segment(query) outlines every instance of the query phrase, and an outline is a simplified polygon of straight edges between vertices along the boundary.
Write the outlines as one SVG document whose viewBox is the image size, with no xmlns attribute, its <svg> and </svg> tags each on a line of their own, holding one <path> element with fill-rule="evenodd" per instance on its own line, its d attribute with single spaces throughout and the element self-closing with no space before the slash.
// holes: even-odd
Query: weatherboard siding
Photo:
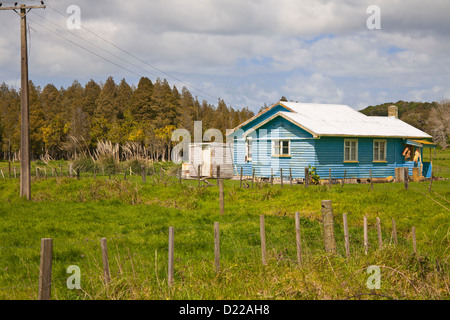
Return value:
<svg viewBox="0 0 450 320">
<path fill-rule="evenodd" d="M 407 167 L 410 175 L 412 175 L 412 168 L 419 165 L 412 161 L 405 161 L 402 153 L 404 146 L 402 138 L 342 137 L 331 137 L 323 136 L 315 139 L 310 133 L 281 117 L 277 117 L 263 124 L 256 130 L 248 134 L 252 137 L 253 157 L 251 161 L 245 162 L 246 146 L 243 134 L 244 132 L 261 123 L 280 110 L 281 106 L 277 106 L 245 126 L 235 133 L 234 148 L 234 157 L 235 173 L 239 175 L 242 166 L 244 175 L 251 176 L 254 168 L 257 177 L 270 177 L 272 172 L 275 177 L 279 177 L 283 168 L 283 177 L 288 180 L 290 168 L 293 178 L 304 178 L 305 167 L 315 167 L 317 175 L 322 179 L 328 179 L 330 168 L 332 179 L 342 179 L 345 171 L 346 178 L 370 178 L 371 173 L 373 178 L 395 177 L 395 167 Z M 358 163 L 344 163 L 344 139 L 358 139 Z M 273 139 L 285 139 L 290 141 L 290 157 L 279 157 L 271 156 Z M 387 143 L 386 162 L 373 162 L 373 140 L 385 139 Z M 426 167 L 425 176 L 428 176 L 431 170 Z"/>
<path fill-rule="evenodd" d="M 317 161 L 315 165 L 317 173 L 320 177 L 325 179 L 329 177 L 329 170 L 331 169 L 332 178 L 343 178 L 345 172 L 347 178 L 369 178 L 372 170 L 372 177 L 384 177 L 395 176 L 395 167 L 401 167 L 405 165 L 402 155 L 402 139 L 386 138 L 387 143 L 386 162 L 373 162 L 373 142 L 374 138 L 361 138 L 355 137 L 351 139 L 358 139 L 358 162 L 344 162 L 344 137 L 322 137 L 316 141 Z"/>
</svg>

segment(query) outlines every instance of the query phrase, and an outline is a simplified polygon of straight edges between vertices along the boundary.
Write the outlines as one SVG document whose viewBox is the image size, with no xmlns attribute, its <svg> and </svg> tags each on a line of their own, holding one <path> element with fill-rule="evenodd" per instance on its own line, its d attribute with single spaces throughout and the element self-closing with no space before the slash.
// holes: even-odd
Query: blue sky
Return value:
<svg viewBox="0 0 450 320">
<path fill-rule="evenodd" d="M 220 97 L 229 105 L 238 108 L 246 106 L 255 111 L 265 104 L 270 105 L 284 96 L 293 101 L 346 104 L 356 109 L 387 102 L 406 101 L 439 101 L 450 98 L 450 8 L 450 1 L 376 1 L 354 0 L 343 1 L 309 0 L 202 0 L 102 1 L 48 0 L 46 10 L 36 9 L 29 12 L 30 58 L 29 78 L 38 85 L 52 84 L 67 87 L 76 79 L 83 85 L 91 78 L 100 82 L 112 75 L 118 83 L 123 77 L 131 84 L 137 84 L 140 76 L 146 76 L 153 80 L 164 78 L 180 89 L 185 86 L 201 100 L 205 99 L 214 105 Z M 19 18 L 13 11 L 0 11 L 0 81 L 16 88 L 20 86 Z M 79 5 L 82 30 L 69 30 L 66 24 L 68 6 Z M 380 7 L 380 29 L 369 30 L 366 23 L 371 14 L 366 11 L 371 4 Z M 38 1 L 22 1 L 28 4 L 38 4 Z M 116 45 L 112 46 L 92 33 Z M 3 1 L 5 7 L 14 1 Z"/>
</svg>

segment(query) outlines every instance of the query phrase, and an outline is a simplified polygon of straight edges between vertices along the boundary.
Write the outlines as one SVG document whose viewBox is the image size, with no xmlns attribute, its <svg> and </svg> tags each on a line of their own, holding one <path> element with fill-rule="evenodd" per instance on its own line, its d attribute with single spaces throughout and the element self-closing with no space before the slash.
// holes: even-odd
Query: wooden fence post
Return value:
<svg viewBox="0 0 450 320">
<path fill-rule="evenodd" d="M 417 252 L 416 237 L 416 231 L 414 225 L 412 228 L 412 241 L 413 251 L 416 256 L 417 256 Z"/>
<path fill-rule="evenodd" d="M 240 170 L 240 188 L 242 188 L 242 181 L 243 171 L 243 167 L 241 167 Z"/>
<path fill-rule="evenodd" d="M 379 217 L 376 218 L 376 222 L 378 238 L 379 249 L 381 249 L 383 245 L 382 242 L 381 226 L 381 222 Z"/>
<path fill-rule="evenodd" d="M 370 185 L 371 183 L 370 187 L 373 192 L 373 183 L 372 174 L 372 170 L 370 170 Z"/>
<path fill-rule="evenodd" d="M 220 165 L 218 165 L 216 171 L 217 169 L 216 176 L 217 181 L 216 181 L 218 186 L 219 186 L 220 174 Z"/>
<path fill-rule="evenodd" d="M 406 166 L 404 169 L 404 181 L 405 189 L 408 190 L 409 188 L 409 174 L 408 169 Z"/>
<path fill-rule="evenodd" d="M 345 245 L 346 255 L 348 259 L 350 256 L 350 248 L 349 235 L 347 219 L 347 213 L 343 213 L 343 217 L 344 235 Z"/>
<path fill-rule="evenodd" d="M 293 169 L 289 168 L 289 174 L 290 186 L 292 187 L 293 186 L 292 175 L 292 170 Z"/>
<path fill-rule="evenodd" d="M 396 228 L 395 219 L 392 219 L 392 235 L 394 244 L 396 247 L 398 243 L 397 238 L 397 233 Z"/>
<path fill-rule="evenodd" d="M 322 200 L 322 215 L 324 235 L 324 242 L 325 250 L 329 253 L 336 253 L 336 245 L 334 231 L 334 221 L 333 216 L 332 205 L 331 200 Z"/>
<path fill-rule="evenodd" d="M 51 238 L 42 238 L 41 241 L 40 264 L 39 283 L 38 300 L 51 300 L 51 284 L 52 262 L 52 251 L 53 243 Z"/>
<path fill-rule="evenodd" d="M 346 174 L 346 170 L 344 170 L 344 174 L 341 186 L 343 187 L 345 183 Z"/>
<path fill-rule="evenodd" d="M 329 187 L 331 190 L 331 183 L 332 185 L 331 176 L 331 167 L 329 170 Z"/>
<path fill-rule="evenodd" d="M 170 287 L 173 283 L 174 267 L 174 227 L 169 227 L 169 231 L 168 256 L 168 284 Z"/>
<path fill-rule="evenodd" d="M 274 180 L 273 173 L 273 168 L 271 168 L 271 184 L 273 187 L 273 178 Z"/>
<path fill-rule="evenodd" d="M 297 257 L 297 261 L 299 265 L 300 266 L 301 266 L 302 260 L 302 253 L 301 242 L 300 223 L 299 212 L 296 212 L 295 215 L 295 221 L 296 239 Z"/>
<path fill-rule="evenodd" d="M 305 187 L 309 187 L 309 168 L 307 167 L 305 167 L 305 178 L 304 185 Z"/>
<path fill-rule="evenodd" d="M 283 188 L 283 170 L 284 169 L 280 168 L 280 176 L 281 188 Z"/>
<path fill-rule="evenodd" d="M 198 165 L 197 177 L 198 183 L 198 187 L 200 187 L 200 183 L 201 171 L 201 165 Z"/>
<path fill-rule="evenodd" d="M 428 190 L 430 193 L 431 191 L 433 179 L 433 172 L 431 172 L 430 182 Z"/>
<path fill-rule="evenodd" d="M 367 217 L 365 214 L 364 219 L 364 243 L 365 253 L 367 256 L 368 252 L 368 248 L 369 246 L 368 239 L 368 228 Z"/>
<path fill-rule="evenodd" d="M 215 265 L 216 273 L 219 273 L 220 271 L 220 247 L 219 228 L 219 222 L 215 222 L 214 225 L 214 237 L 215 259 Z"/>
<path fill-rule="evenodd" d="M 223 179 L 220 179 L 219 182 L 219 196 L 220 210 L 220 214 L 224 214 L 224 183 Z"/>
<path fill-rule="evenodd" d="M 146 176 L 145 167 L 143 166 L 141 166 L 141 170 L 142 180 L 145 184 L 146 181 Z"/>
<path fill-rule="evenodd" d="M 266 246 L 265 227 L 265 220 L 264 215 L 260 215 L 260 229 L 261 247 L 262 263 L 263 265 L 267 265 L 266 256 Z"/>
<path fill-rule="evenodd" d="M 107 239 L 105 238 L 101 238 L 101 245 L 102 255 L 103 269 L 105 284 L 107 285 L 109 284 L 111 280 L 111 276 L 110 272 L 108 255 L 107 244 Z"/>
<path fill-rule="evenodd" d="M 252 172 L 252 184 L 251 188 L 255 187 L 254 186 L 255 173 L 255 169 L 253 167 Z"/>
</svg>

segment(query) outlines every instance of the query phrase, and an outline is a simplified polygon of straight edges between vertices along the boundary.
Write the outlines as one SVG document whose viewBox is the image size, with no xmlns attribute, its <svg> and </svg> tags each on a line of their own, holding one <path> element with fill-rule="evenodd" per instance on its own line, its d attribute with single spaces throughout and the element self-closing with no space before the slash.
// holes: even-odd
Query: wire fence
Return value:
<svg viewBox="0 0 450 320">
<path fill-rule="evenodd" d="M 299 219 L 300 244 L 296 238 L 296 226 L 293 217 L 264 216 L 265 249 L 262 248 L 262 233 L 260 218 L 242 219 L 220 223 L 218 236 L 220 240 L 219 268 L 216 261 L 218 254 L 215 250 L 216 236 L 213 223 L 202 224 L 186 227 L 179 226 L 174 228 L 174 247 L 172 263 L 170 259 L 170 241 L 167 228 L 127 234 L 115 234 L 107 238 L 108 248 L 107 252 L 109 273 L 112 279 L 130 279 L 148 288 L 170 287 L 170 269 L 174 270 L 172 277 L 175 282 L 184 283 L 194 275 L 212 277 L 218 272 L 229 270 L 238 265 L 263 265 L 262 256 L 266 257 L 266 263 L 298 267 L 298 248 L 301 247 L 301 258 L 303 263 L 314 257 L 325 255 L 324 240 L 326 236 L 322 221 L 311 221 L 305 216 L 322 213 L 319 211 L 302 214 Z M 49 280 L 53 299 L 68 299 L 91 298 L 94 293 L 106 290 L 108 282 L 105 278 L 105 262 L 101 260 L 104 252 L 99 238 L 64 242 L 55 241 L 52 250 L 51 280 Z M 42 246 L 0 246 L 0 299 L 36 299 L 43 285 L 39 282 L 42 275 Z M 364 238 L 364 232 L 359 222 L 349 228 L 350 255 L 346 254 L 346 246 L 343 227 L 339 215 L 334 215 L 334 238 L 336 242 L 336 255 L 352 259 L 364 254 L 366 250 L 379 250 L 388 246 L 394 246 L 392 229 L 385 227 L 381 234 L 377 231 L 375 223 L 371 221 L 367 228 L 367 239 Z M 416 240 L 411 238 L 411 232 L 403 230 L 399 233 L 395 247 L 417 253 Z M 68 288 L 71 274 L 67 272 L 67 268 L 74 265 L 80 268 L 81 287 L 78 291 Z M 382 241 L 381 245 L 377 242 L 381 235 Z"/>
</svg>

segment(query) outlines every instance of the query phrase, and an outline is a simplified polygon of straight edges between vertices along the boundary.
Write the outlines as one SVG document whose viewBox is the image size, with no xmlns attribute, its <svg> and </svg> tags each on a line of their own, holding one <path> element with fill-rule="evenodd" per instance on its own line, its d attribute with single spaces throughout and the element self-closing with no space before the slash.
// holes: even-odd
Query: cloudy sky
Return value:
<svg viewBox="0 0 450 320">
<path fill-rule="evenodd" d="M 51 82 L 58 87 L 68 87 L 76 78 L 83 86 L 90 78 L 102 83 L 111 75 L 118 83 L 124 77 L 129 84 L 137 84 L 141 76 L 147 76 L 153 81 L 160 77 L 180 89 L 185 86 L 198 98 L 216 104 L 218 98 L 224 99 L 227 104 L 237 108 L 247 106 L 256 112 L 265 104 L 270 105 L 284 96 L 293 101 L 346 104 L 356 109 L 387 102 L 406 101 L 439 101 L 450 98 L 450 1 L 444 0 L 381 0 L 377 1 L 355 0 L 329 1 L 323 0 L 154 0 L 102 1 L 46 0 L 47 9 L 34 9 L 28 14 L 29 32 L 29 78 L 42 87 Z M 20 27 L 18 15 L 12 11 L 0 11 L 0 81 L 18 89 L 20 85 Z M 77 5 L 80 9 L 81 29 L 70 29 L 67 25 L 68 16 L 74 18 L 74 12 L 66 13 L 70 5 Z M 367 10 L 372 4 L 380 8 L 379 21 L 376 11 Z M 368 25 L 379 23 L 381 29 L 368 29 Z M 18 3 L 35 4 L 39 1 L 24 1 Z M 15 1 L 1 1 L 5 7 Z M 68 20 L 71 27 L 75 20 Z"/>
</svg>

